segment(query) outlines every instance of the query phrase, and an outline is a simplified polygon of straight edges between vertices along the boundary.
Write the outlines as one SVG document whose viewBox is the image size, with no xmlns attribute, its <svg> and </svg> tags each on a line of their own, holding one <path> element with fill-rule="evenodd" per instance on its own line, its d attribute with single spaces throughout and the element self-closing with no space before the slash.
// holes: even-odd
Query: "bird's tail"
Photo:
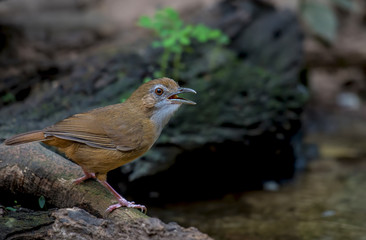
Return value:
<svg viewBox="0 0 366 240">
<path fill-rule="evenodd" d="M 37 141 L 42 141 L 46 139 L 42 130 L 35 130 L 37 131 L 33 131 L 20 134 L 13 136 L 5 140 L 4 143 L 6 145 L 15 145 L 32 142 Z"/>
</svg>

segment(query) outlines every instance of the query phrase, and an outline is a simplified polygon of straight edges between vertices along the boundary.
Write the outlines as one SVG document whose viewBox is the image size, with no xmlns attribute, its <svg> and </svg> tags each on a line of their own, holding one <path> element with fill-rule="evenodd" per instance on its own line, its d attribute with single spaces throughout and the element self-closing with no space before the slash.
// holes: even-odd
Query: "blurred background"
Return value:
<svg viewBox="0 0 366 240">
<path fill-rule="evenodd" d="M 174 221 L 186 227 L 193 226 L 217 239 L 364 239 L 366 235 L 366 214 L 364 185 L 366 181 L 366 113 L 365 108 L 366 86 L 366 3 L 362 0 L 157 0 L 118 1 L 108 0 L 2 0 L 0 4 L 0 137 L 4 139 L 12 134 L 43 128 L 76 113 L 124 101 L 136 87 L 151 79 L 164 76 L 173 78 L 183 86 L 195 89 L 198 93 L 192 100 L 197 102 L 197 106 L 183 106 L 172 119 L 151 151 L 141 158 L 108 174 L 108 182 L 127 198 L 148 206 L 148 215 L 159 218 L 166 222 Z M 33 207 L 17 196 L 19 204 L 31 208 L 37 206 L 37 196 Z M 0 204 L 5 205 L 15 197 L 10 196 Z"/>
</svg>

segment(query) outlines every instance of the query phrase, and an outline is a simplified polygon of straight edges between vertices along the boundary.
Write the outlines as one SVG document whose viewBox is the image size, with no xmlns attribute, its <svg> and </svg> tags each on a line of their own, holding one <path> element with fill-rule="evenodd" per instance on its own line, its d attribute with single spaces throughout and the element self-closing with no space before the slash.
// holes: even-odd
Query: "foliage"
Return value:
<svg viewBox="0 0 366 240">
<path fill-rule="evenodd" d="M 173 61 L 173 77 L 177 78 L 182 67 L 181 58 L 183 53 L 192 45 L 193 41 L 197 41 L 199 43 L 205 43 L 209 41 L 214 41 L 216 44 L 221 45 L 228 43 L 229 40 L 227 36 L 217 29 L 212 29 L 202 24 L 194 25 L 184 23 L 177 12 L 171 8 L 165 8 L 156 12 L 153 18 L 147 16 L 143 16 L 139 19 L 138 24 L 140 26 L 154 31 L 158 38 L 158 39 L 151 44 L 155 48 L 163 48 L 163 53 L 160 60 L 160 71 L 154 73 L 154 77 L 162 77 L 166 75 L 169 61 L 172 57 Z"/>
<path fill-rule="evenodd" d="M 21 207 L 21 205 L 19 205 L 17 200 L 14 200 L 14 204 L 16 204 L 12 207 L 7 207 L 5 208 L 6 210 L 14 212 L 18 210 L 16 209 Z"/>
<path fill-rule="evenodd" d="M 341 8 L 347 11 L 352 11 L 356 9 L 356 5 L 354 1 L 350 0 L 329 0 L 325 3 L 314 0 L 302 0 L 300 6 L 300 10 L 301 16 L 306 24 L 314 33 L 316 35 L 328 42 L 332 42 L 335 40 L 337 33 L 337 28 L 339 24 L 338 19 L 335 13 L 335 7 Z"/>
<path fill-rule="evenodd" d="M 11 211 L 15 212 L 17 210 L 15 208 L 11 207 L 6 207 L 5 209 L 9 211 Z"/>
<path fill-rule="evenodd" d="M 6 210 L 14 212 L 22 206 L 17 202 L 19 201 L 15 200 L 14 201 L 14 205 L 11 207 L 7 207 L 5 208 Z M 46 200 L 44 196 L 40 196 L 38 199 L 38 204 L 41 209 L 44 209 L 46 205 Z"/>
</svg>

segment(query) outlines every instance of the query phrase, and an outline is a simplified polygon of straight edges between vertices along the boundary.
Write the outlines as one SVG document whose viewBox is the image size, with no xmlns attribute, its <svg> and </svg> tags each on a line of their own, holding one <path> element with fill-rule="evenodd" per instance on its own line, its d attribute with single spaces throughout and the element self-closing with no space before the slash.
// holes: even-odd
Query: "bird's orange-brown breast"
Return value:
<svg viewBox="0 0 366 240">
<path fill-rule="evenodd" d="M 50 135 L 49 140 L 45 141 L 46 144 L 57 147 L 61 151 L 65 153 L 69 158 L 90 172 L 101 173 L 106 173 L 111 170 L 123 165 L 137 158 L 146 152 L 154 143 L 156 136 L 155 128 L 150 119 L 144 116 L 141 112 L 137 112 L 131 104 L 118 104 L 98 109 L 82 114 L 77 114 L 43 130 L 45 134 Z"/>
</svg>

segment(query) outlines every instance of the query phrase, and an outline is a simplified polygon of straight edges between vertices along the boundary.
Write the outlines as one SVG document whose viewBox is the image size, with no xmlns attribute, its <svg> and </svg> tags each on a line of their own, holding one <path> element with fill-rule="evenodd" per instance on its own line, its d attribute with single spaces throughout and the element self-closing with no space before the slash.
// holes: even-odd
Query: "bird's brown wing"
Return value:
<svg viewBox="0 0 366 240">
<path fill-rule="evenodd" d="M 48 136 L 52 136 L 63 139 L 83 143 L 92 147 L 124 151 L 129 151 L 137 148 L 142 138 L 142 127 L 139 127 L 137 122 L 131 126 L 123 123 L 123 121 L 118 121 L 120 123 L 115 123 L 116 121 L 112 121 L 107 117 L 102 121 L 97 119 L 96 114 L 88 113 L 77 114 L 63 120 L 43 130 L 46 137 Z M 108 114 L 108 112 L 104 112 L 103 114 Z"/>
</svg>

